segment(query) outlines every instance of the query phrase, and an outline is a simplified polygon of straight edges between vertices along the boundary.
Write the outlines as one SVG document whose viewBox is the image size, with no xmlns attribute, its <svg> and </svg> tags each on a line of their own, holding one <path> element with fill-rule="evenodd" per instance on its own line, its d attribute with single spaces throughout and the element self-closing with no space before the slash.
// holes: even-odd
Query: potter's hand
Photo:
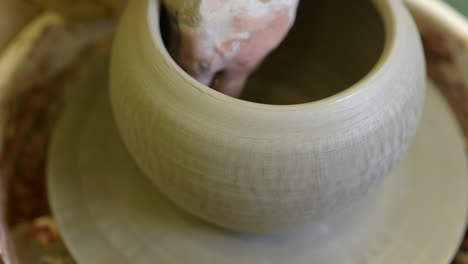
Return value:
<svg viewBox="0 0 468 264">
<path fill-rule="evenodd" d="M 289 30 L 293 23 L 295 18 L 298 0 L 164 0 L 171 22 L 172 31 L 169 46 L 170 52 L 179 65 L 189 74 L 200 82 L 230 96 L 239 97 L 243 89 L 245 82 L 250 74 L 271 50 L 278 46 Z"/>
</svg>

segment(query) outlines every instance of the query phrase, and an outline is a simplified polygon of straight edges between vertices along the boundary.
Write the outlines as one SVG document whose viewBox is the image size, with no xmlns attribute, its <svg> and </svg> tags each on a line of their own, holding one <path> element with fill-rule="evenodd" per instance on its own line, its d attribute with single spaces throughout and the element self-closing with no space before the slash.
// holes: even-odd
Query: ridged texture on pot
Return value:
<svg viewBox="0 0 468 264">
<path fill-rule="evenodd" d="M 372 73 L 353 87 L 333 97 L 314 103 L 284 106 L 263 105 L 233 99 L 194 82 L 192 78 L 180 71 L 164 49 L 159 33 L 157 0 L 133 1 L 124 18 L 116 40 L 111 71 L 111 97 L 116 120 L 121 134 L 130 152 L 146 175 L 177 205 L 210 222 L 241 231 L 262 232 L 279 232 L 309 224 L 316 224 L 358 203 L 377 187 L 394 167 L 408 146 L 417 126 L 423 101 L 425 82 L 424 60 L 417 30 L 407 11 L 399 0 L 375 0 L 385 19 L 389 38 L 383 57 Z"/>
</svg>

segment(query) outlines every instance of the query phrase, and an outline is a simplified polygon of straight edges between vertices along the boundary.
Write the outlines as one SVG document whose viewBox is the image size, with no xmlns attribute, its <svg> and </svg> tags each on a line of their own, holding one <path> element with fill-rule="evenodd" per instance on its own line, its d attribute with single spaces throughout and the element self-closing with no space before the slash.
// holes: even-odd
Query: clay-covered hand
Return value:
<svg viewBox="0 0 468 264">
<path fill-rule="evenodd" d="M 164 0 L 171 24 L 171 35 L 169 43 L 169 49 L 176 62 L 189 74 L 200 82 L 230 96 L 239 97 L 242 92 L 245 83 L 248 77 L 268 54 L 272 50 L 279 45 L 290 29 L 295 19 L 298 0 Z"/>
</svg>

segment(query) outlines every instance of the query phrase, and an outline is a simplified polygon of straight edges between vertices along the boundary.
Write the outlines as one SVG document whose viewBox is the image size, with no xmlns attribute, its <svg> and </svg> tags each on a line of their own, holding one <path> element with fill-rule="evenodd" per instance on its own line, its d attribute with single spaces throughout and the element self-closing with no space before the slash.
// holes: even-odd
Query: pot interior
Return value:
<svg viewBox="0 0 468 264">
<path fill-rule="evenodd" d="M 302 0 L 298 9 L 297 21 L 288 36 L 278 49 L 271 53 L 258 70 L 250 78 L 242 99 L 249 101 L 277 105 L 306 103 L 320 100 L 338 93 L 348 88 L 368 74 L 376 64 L 383 53 L 385 42 L 385 28 L 379 12 L 372 3 L 372 1 L 364 0 L 316 0 L 312 1 Z"/>
<path fill-rule="evenodd" d="M 295 24 L 286 38 L 277 49 L 270 54 L 248 81 L 241 99 L 253 102 L 276 105 L 286 105 L 306 103 L 320 100 L 336 94 L 350 87 L 368 74 L 377 63 L 383 52 L 386 38 L 385 27 L 379 12 L 371 0 L 313 0 L 301 0 Z M 166 16 L 164 10 L 162 14 L 161 29 L 163 37 L 167 41 L 168 30 Z"/>
</svg>

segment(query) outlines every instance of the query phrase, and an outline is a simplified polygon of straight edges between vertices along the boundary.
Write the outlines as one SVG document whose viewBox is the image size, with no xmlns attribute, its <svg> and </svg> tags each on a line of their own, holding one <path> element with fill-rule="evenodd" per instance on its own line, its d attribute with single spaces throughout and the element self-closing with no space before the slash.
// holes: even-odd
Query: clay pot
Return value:
<svg viewBox="0 0 468 264">
<path fill-rule="evenodd" d="M 114 114 L 122 137 L 129 151 L 141 169 L 166 196 L 181 208 L 212 223 L 237 230 L 251 232 L 279 232 L 322 223 L 372 198 L 372 194 L 396 165 L 408 146 L 416 130 L 424 98 L 425 75 L 423 54 L 417 28 L 400 0 L 316 1 L 302 1 L 296 26 L 281 47 L 271 55 L 249 82 L 243 99 L 231 98 L 198 83 L 178 67 L 166 50 L 160 31 L 160 3 L 156 0 L 132 1 L 119 30 L 113 55 L 111 75 L 111 96 Z"/>
</svg>

